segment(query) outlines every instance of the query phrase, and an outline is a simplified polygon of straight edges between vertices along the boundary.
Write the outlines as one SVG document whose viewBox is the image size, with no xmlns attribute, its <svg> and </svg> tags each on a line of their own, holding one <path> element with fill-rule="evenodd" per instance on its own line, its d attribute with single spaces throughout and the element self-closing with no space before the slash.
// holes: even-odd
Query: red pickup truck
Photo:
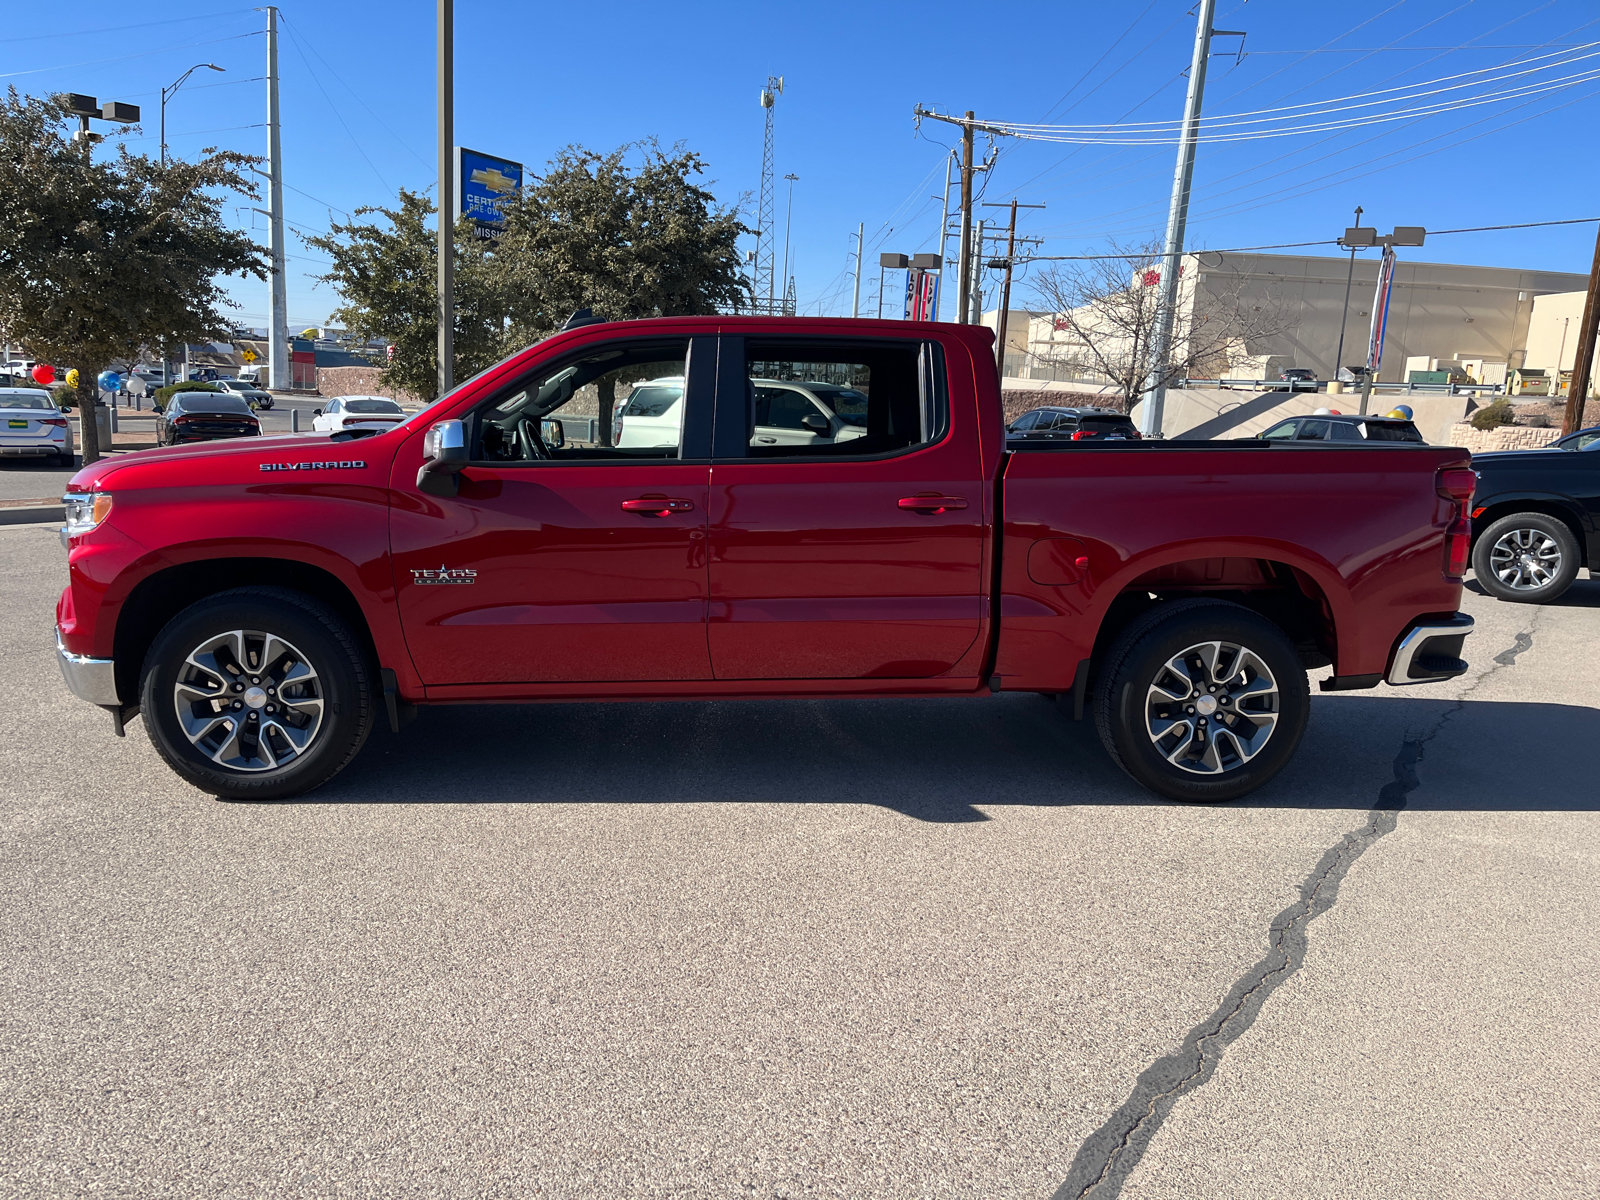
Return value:
<svg viewBox="0 0 1600 1200">
<path fill-rule="evenodd" d="M 1169 798 L 1202 801 L 1236 798 L 1270 780 L 1297 748 L 1309 714 L 1307 668 L 1333 665 L 1328 691 L 1453 678 L 1471 620 L 1458 613 L 1473 479 L 1466 451 L 1396 443 L 1007 441 L 989 331 L 965 326 L 859 320 L 695 317 L 620 323 L 576 321 L 384 432 L 262 438 L 123 454 L 78 472 L 67 493 L 70 582 L 56 610 L 59 659 L 71 690 L 112 712 L 116 731 L 139 712 L 157 750 L 180 775 L 211 794 L 269 800 L 322 785 L 353 758 L 378 719 L 398 730 L 420 704 L 792 696 L 977 696 L 1012 690 L 1050 694 L 1075 719 L 1091 709 L 1107 751 L 1136 781 Z"/>
</svg>

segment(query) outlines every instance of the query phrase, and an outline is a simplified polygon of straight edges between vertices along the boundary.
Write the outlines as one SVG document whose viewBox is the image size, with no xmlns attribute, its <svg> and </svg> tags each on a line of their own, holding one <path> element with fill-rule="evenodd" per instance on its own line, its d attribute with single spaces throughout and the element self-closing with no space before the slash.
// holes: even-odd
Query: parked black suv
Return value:
<svg viewBox="0 0 1600 1200">
<path fill-rule="evenodd" d="M 1079 407 L 1042 407 L 1024 414 L 1008 426 L 1007 438 L 1018 440 L 1071 440 L 1118 439 L 1137 440 L 1141 436 L 1128 416 L 1110 409 Z"/>
</svg>

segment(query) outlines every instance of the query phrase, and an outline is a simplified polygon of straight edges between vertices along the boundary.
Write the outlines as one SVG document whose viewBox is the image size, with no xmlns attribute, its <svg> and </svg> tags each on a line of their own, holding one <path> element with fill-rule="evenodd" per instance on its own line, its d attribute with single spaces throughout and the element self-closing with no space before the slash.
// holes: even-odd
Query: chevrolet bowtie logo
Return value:
<svg viewBox="0 0 1600 1200">
<path fill-rule="evenodd" d="M 482 185 L 494 192 L 504 194 L 516 189 L 516 179 L 506 175 L 497 168 L 475 169 L 470 174 L 471 182 Z"/>
<path fill-rule="evenodd" d="M 475 569 L 467 568 L 447 568 L 442 565 L 436 569 L 412 569 L 413 583 L 421 585 L 470 585 L 475 583 L 477 573 Z"/>
</svg>

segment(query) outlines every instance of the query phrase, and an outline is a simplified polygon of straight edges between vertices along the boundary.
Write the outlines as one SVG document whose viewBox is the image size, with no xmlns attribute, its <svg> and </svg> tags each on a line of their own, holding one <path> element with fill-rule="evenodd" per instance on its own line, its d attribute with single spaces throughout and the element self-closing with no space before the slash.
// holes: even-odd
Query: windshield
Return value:
<svg viewBox="0 0 1600 1200">
<path fill-rule="evenodd" d="M 398 404 L 390 400 L 373 398 L 344 399 L 343 404 L 344 411 L 351 413 L 364 414 L 396 414 L 402 411 Z"/>
<path fill-rule="evenodd" d="M 24 393 L 0 394 L 0 408 L 6 409 L 47 410 L 54 411 L 56 407 L 47 394 L 42 392 L 26 392 Z"/>
</svg>

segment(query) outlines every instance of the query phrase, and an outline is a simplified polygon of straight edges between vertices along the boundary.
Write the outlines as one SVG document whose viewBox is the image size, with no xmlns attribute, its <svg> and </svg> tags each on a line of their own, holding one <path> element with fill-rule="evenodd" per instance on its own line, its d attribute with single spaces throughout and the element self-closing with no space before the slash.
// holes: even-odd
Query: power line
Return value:
<svg viewBox="0 0 1600 1200">
<path fill-rule="evenodd" d="M 99 65 L 169 52 L 173 50 L 200 47 L 248 37 L 260 36 L 262 31 L 255 31 L 246 33 L 173 46 L 163 46 L 150 50 L 95 60 L 25 70 L 0 73 L 0 78 L 8 78 Z"/>
<path fill-rule="evenodd" d="M 302 40 L 296 31 L 285 22 L 285 29 L 289 34 L 310 76 L 323 96 L 329 107 L 362 158 L 367 164 L 387 192 L 392 190 L 349 127 L 339 109 L 331 99 L 317 74 L 306 57 L 302 45 Z M 441 211 L 446 203 L 445 197 L 440 197 Z"/>
<path fill-rule="evenodd" d="M 135 24 L 112 27 L 99 27 L 91 29 L 75 30 L 0 39 L 0 44 L 119 32 L 131 30 L 144 30 L 157 26 L 245 14 L 255 10 L 246 8 L 156 21 L 143 21 Z"/>
</svg>

